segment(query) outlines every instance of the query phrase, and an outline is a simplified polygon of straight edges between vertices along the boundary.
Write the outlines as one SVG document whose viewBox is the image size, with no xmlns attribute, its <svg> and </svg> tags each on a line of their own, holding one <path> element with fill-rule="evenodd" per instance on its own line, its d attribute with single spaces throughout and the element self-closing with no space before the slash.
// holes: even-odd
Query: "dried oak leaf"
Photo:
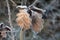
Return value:
<svg viewBox="0 0 60 40">
<path fill-rule="evenodd" d="M 17 16 L 16 20 L 17 24 L 21 27 L 19 28 L 23 28 L 25 30 L 30 29 L 31 22 L 31 18 L 28 16 L 30 16 L 25 10 L 21 10 L 20 13 L 17 14 L 16 16 Z"/>
<path fill-rule="evenodd" d="M 42 18 L 42 14 L 40 14 L 36 12 L 32 15 L 32 27 L 33 31 L 38 32 L 40 32 L 43 28 L 43 24 L 44 22 Z"/>
</svg>

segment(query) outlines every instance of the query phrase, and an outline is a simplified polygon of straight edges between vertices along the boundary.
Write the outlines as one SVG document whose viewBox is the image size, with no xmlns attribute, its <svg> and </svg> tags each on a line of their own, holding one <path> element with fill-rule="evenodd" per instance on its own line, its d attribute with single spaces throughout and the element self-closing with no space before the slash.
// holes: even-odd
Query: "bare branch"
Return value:
<svg viewBox="0 0 60 40">
<path fill-rule="evenodd" d="M 25 0 L 25 6 L 27 2 L 27 1 L 28 0 Z"/>
<path fill-rule="evenodd" d="M 0 31 L 1 32 L 10 32 L 12 31 Z M 12 32 L 17 32 L 19 31 L 19 30 L 15 31 Z"/>
<path fill-rule="evenodd" d="M 30 9 L 32 10 L 39 11 L 43 13 L 47 11 L 40 8 L 38 8 L 34 6 Z"/>
<path fill-rule="evenodd" d="M 12 40 L 14 40 L 13 29 L 11 18 L 10 6 L 9 5 L 8 0 L 6 0 L 7 4 L 8 11 L 9 19 L 9 23 L 11 27 L 11 30 Z"/>
<path fill-rule="evenodd" d="M 55 4 L 56 0 L 53 0 L 50 4 L 43 8 L 48 9 L 51 5 Z"/>
<path fill-rule="evenodd" d="M 15 5 L 13 6 L 17 6 L 17 5 L 13 0 L 9 0 Z"/>
<path fill-rule="evenodd" d="M 35 5 L 35 3 L 39 0 L 35 0 L 28 8 Z"/>
</svg>

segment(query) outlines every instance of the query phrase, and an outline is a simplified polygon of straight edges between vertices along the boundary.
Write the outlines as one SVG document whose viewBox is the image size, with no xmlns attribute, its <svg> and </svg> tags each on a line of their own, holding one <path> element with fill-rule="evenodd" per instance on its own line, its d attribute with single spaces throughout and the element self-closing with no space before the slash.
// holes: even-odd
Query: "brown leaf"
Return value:
<svg viewBox="0 0 60 40">
<path fill-rule="evenodd" d="M 32 25 L 33 31 L 38 32 L 40 32 L 43 28 L 43 22 L 44 22 L 42 18 L 42 15 L 37 13 L 36 11 L 32 16 Z"/>
<path fill-rule="evenodd" d="M 21 27 L 19 28 L 24 28 L 26 30 L 30 28 L 31 22 L 31 18 L 28 16 L 30 16 L 25 10 L 21 10 L 21 12 L 17 14 L 17 19 L 16 20 L 17 24 Z"/>
</svg>

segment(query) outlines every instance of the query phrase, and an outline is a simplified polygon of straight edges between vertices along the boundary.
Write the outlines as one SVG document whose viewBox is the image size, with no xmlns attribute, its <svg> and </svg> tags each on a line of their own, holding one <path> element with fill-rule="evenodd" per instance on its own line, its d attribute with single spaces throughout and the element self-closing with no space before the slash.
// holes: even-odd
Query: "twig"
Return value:
<svg viewBox="0 0 60 40">
<path fill-rule="evenodd" d="M 35 0 L 28 8 L 35 5 L 35 3 L 39 0 Z"/>
<path fill-rule="evenodd" d="M 27 2 L 27 1 L 28 0 L 25 0 L 25 6 Z"/>
<path fill-rule="evenodd" d="M 12 32 L 10 31 L 0 31 L 1 32 Z M 18 30 L 16 31 L 12 31 L 14 32 L 18 32 Z"/>
<path fill-rule="evenodd" d="M 8 9 L 9 21 L 9 23 L 11 27 L 11 32 L 12 40 L 14 40 L 13 28 L 11 18 L 10 6 L 9 5 L 8 0 L 6 0 Z"/>
<path fill-rule="evenodd" d="M 51 5 L 55 4 L 56 0 L 53 0 L 50 4 L 43 8 L 48 9 Z"/>
<path fill-rule="evenodd" d="M 21 0 L 21 4 L 22 6 L 24 1 L 22 0 Z"/>
<path fill-rule="evenodd" d="M 20 40 L 24 40 L 24 31 L 21 27 L 20 34 Z"/>
<path fill-rule="evenodd" d="M 30 9 L 33 10 L 39 11 L 43 13 L 47 11 L 40 8 L 36 8 L 38 7 L 34 6 Z"/>
<path fill-rule="evenodd" d="M 9 0 L 15 5 L 13 6 L 17 6 L 17 5 L 13 0 Z"/>
</svg>

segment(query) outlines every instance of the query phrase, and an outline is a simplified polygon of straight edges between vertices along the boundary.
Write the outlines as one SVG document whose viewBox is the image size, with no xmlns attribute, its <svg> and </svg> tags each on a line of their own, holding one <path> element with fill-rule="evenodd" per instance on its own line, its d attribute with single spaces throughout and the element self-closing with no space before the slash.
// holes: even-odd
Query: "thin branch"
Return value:
<svg viewBox="0 0 60 40">
<path fill-rule="evenodd" d="M 25 0 L 25 6 L 27 2 L 27 1 L 28 0 Z"/>
<path fill-rule="evenodd" d="M 28 8 L 35 5 L 35 3 L 39 0 L 35 0 Z"/>
<path fill-rule="evenodd" d="M 21 5 L 25 4 L 24 3 L 24 0 L 21 0 Z"/>
<path fill-rule="evenodd" d="M 43 13 L 47 11 L 40 8 L 36 8 L 38 7 L 34 6 L 30 9 L 32 10 L 39 11 Z"/>
<path fill-rule="evenodd" d="M 20 34 L 20 40 L 24 40 L 24 31 L 21 27 Z"/>
<path fill-rule="evenodd" d="M 43 8 L 48 9 L 51 5 L 55 4 L 56 0 L 52 0 L 54 1 L 51 1 L 51 3 L 45 7 Z"/>
<path fill-rule="evenodd" d="M 7 4 L 8 11 L 9 19 L 9 23 L 11 27 L 11 32 L 12 40 L 14 40 L 13 28 L 11 18 L 10 6 L 9 5 L 8 0 L 6 0 Z"/>
<path fill-rule="evenodd" d="M 12 32 L 10 31 L 0 31 L 1 32 Z M 18 30 L 16 31 L 12 31 L 14 32 L 18 32 Z"/>
<path fill-rule="evenodd" d="M 9 0 L 15 5 L 13 6 L 17 6 L 17 5 L 13 0 Z"/>
</svg>

